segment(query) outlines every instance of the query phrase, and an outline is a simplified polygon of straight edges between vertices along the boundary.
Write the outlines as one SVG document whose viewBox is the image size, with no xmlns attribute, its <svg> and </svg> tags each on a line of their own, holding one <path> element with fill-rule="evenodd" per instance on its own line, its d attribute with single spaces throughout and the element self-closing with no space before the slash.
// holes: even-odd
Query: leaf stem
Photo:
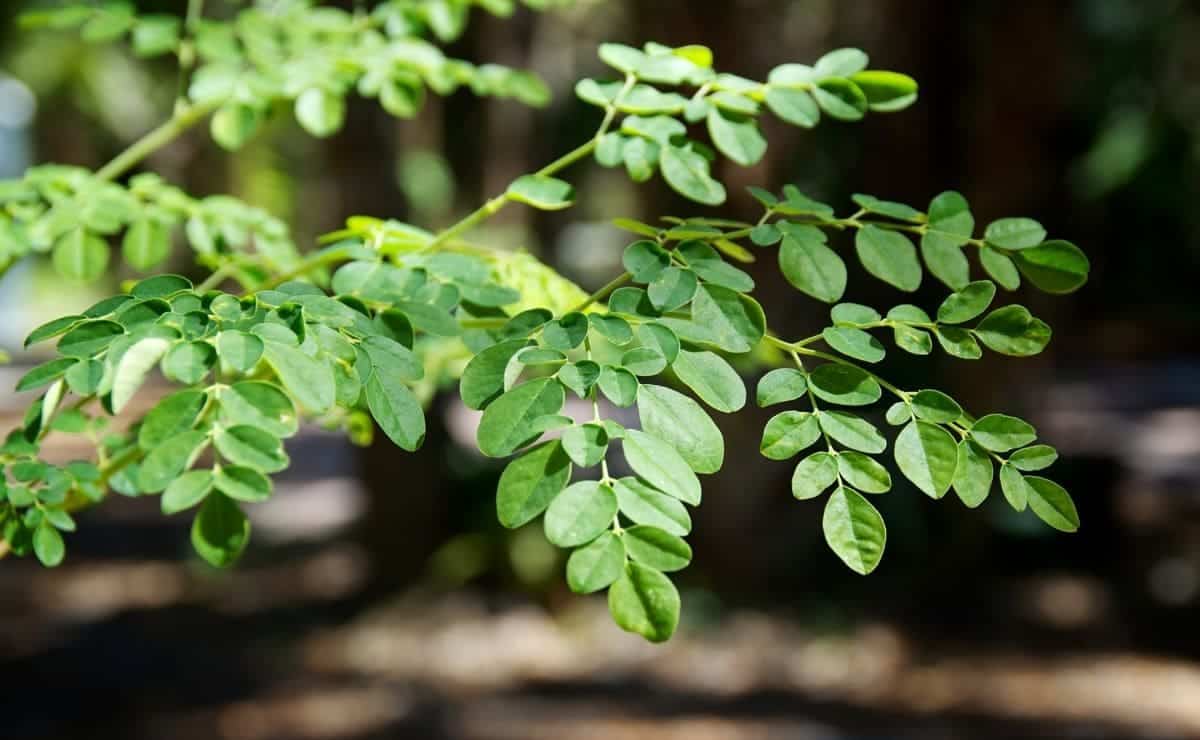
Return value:
<svg viewBox="0 0 1200 740">
<path fill-rule="evenodd" d="M 548 177 L 554 175 L 593 153 L 601 138 L 607 133 L 615 118 L 617 112 L 616 103 L 636 84 L 636 78 L 631 75 L 626 78 L 625 84 L 612 103 L 607 106 L 604 119 L 594 135 L 586 142 L 536 171 L 535 175 Z M 437 234 L 423 249 L 429 250 L 440 246 L 445 242 L 466 232 L 495 215 L 512 201 L 506 191 L 490 199 L 477 209 Z"/>
<path fill-rule="evenodd" d="M 577 306 L 572 308 L 570 312 L 579 312 L 586 309 L 595 303 L 604 299 L 617 289 L 628 283 L 633 277 L 631 273 L 625 272 L 620 275 L 609 282 L 590 295 L 587 299 Z"/>
<path fill-rule="evenodd" d="M 875 380 L 884 388 L 906 403 L 910 400 L 912 395 L 886 380 L 877 374 L 839 356 L 819 351 L 796 346 L 795 351 L 800 354 L 819 358 L 842 365 L 859 369 Z"/>
<path fill-rule="evenodd" d="M 346 259 L 347 253 L 345 249 L 332 248 L 311 254 L 293 268 L 269 279 L 253 290 L 246 293 L 249 295 L 274 288 L 293 279 L 301 277 L 314 270 Z"/>
<path fill-rule="evenodd" d="M 171 118 L 136 141 L 95 173 L 96 177 L 102 180 L 112 180 L 122 175 L 135 166 L 152 153 L 168 143 L 211 113 L 219 105 L 215 100 L 178 108 Z"/>
</svg>

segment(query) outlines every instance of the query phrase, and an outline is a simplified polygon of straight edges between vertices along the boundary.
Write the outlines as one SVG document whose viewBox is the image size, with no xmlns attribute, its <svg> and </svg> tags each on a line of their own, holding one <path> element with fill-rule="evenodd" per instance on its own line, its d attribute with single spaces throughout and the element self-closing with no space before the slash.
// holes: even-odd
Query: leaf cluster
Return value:
<svg viewBox="0 0 1200 740">
<path fill-rule="evenodd" d="M 762 83 L 715 70 L 709 48 L 652 44 L 640 48 L 605 43 L 599 57 L 619 75 L 615 81 L 582 80 L 575 92 L 604 111 L 596 136 L 536 173 L 524 175 L 456 224 L 437 233 L 396 221 L 356 216 L 301 258 L 280 221 L 231 197 L 192 198 L 150 172 L 116 183 L 127 161 L 96 172 L 49 164 L 0 185 L 0 262 L 46 251 L 64 276 L 88 281 L 106 272 L 117 239 L 129 265 L 144 271 L 163 263 L 178 232 L 213 273 L 200 285 L 173 274 L 149 277 L 77 315 L 61 317 L 33 330 L 26 344 L 55 342 L 55 355 L 20 378 L 18 389 L 39 394 L 0 450 L 0 538 L 9 550 L 60 564 L 75 512 L 116 493 L 159 496 L 165 515 L 191 514 L 194 550 L 209 564 L 226 567 L 243 555 L 252 530 L 244 507 L 271 498 L 274 476 L 291 464 L 284 444 L 306 420 L 344 431 L 357 443 L 370 443 L 376 427 L 402 450 L 417 450 L 427 435 L 423 405 L 438 387 L 457 380 L 463 403 L 481 413 L 475 442 L 485 457 L 510 458 L 499 477 L 496 516 L 510 529 L 539 521 L 548 541 L 566 551 L 566 583 L 577 593 L 605 592 L 617 625 L 658 643 L 678 629 L 682 602 L 671 576 L 691 563 L 691 510 L 703 501 L 702 477 L 722 469 L 727 449 L 713 413 L 736 414 L 748 403 L 741 369 L 764 357 L 779 365 L 760 379 L 755 396 L 759 407 L 786 405 L 764 427 L 759 450 L 768 460 L 793 461 L 792 492 L 800 500 L 826 497 L 822 529 L 833 552 L 858 574 L 876 569 L 886 546 L 886 523 L 869 498 L 892 491 L 896 473 L 934 500 L 952 491 L 972 509 L 986 501 L 997 478 L 1006 502 L 1065 532 L 1079 528 L 1078 512 L 1064 488 L 1038 474 L 1058 457 L 1027 422 L 998 412 L 976 417 L 940 390 L 899 388 L 876 371 L 892 345 L 910 354 L 979 359 L 985 349 L 1015 358 L 1036 355 L 1050 342 L 1051 328 L 1020 304 L 1003 305 L 1001 289 L 1070 293 L 1086 284 L 1087 256 L 1028 217 L 1000 218 L 981 229 L 962 194 L 942 192 L 924 210 L 860 193 L 848 216 L 788 185 L 781 193 L 751 189 L 765 210 L 755 224 L 711 217 L 614 222 L 635 236 L 622 253 L 623 274 L 591 295 L 531 256 L 466 242 L 464 233 L 514 202 L 549 211 L 573 206 L 577 194 L 558 172 L 590 155 L 641 182 L 660 172 L 668 186 L 696 204 L 718 205 L 727 189 L 713 174 L 718 155 L 745 167 L 761 161 L 767 146 L 758 119 L 768 113 L 799 127 L 904 109 L 916 100 L 917 84 L 904 74 L 870 69 L 865 52 L 839 49 L 809 65 L 781 64 Z M 540 106 L 546 87 L 529 73 L 450 59 L 432 42 L 456 39 L 475 5 L 501 17 L 514 11 L 514 0 L 392 0 L 360 13 L 298 2 L 238 9 L 228 21 L 193 17 L 186 25 L 137 14 L 121 3 L 50 11 L 32 20 L 103 42 L 129 35 L 138 54 L 174 52 L 192 73 L 169 134 L 209 112 L 214 139 L 233 150 L 250 138 L 276 108 L 286 105 L 309 133 L 326 137 L 341 127 L 348 93 L 376 97 L 393 115 L 413 116 L 427 89 L 443 95 L 462 86 Z M 814 336 L 789 341 L 773 333 L 746 268 L 766 249 L 797 291 L 831 306 L 829 325 Z M 903 293 L 914 294 L 930 275 L 949 290 L 936 307 L 901 302 L 885 312 L 843 300 L 856 269 Z M 80 435 L 95 448 L 94 459 L 54 466 L 41 460 L 41 443 L 49 432 Z M 616 421 L 612 408 L 636 409 L 637 425 Z M 159 374 L 170 392 L 145 392 Z M 217 289 L 231 278 L 243 286 L 240 294 Z"/>
</svg>

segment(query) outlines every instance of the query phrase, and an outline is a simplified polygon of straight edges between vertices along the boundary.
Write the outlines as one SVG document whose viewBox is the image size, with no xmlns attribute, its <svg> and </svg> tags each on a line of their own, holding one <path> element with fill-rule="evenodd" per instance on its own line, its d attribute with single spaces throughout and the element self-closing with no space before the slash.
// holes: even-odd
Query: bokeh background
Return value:
<svg viewBox="0 0 1200 740">
<path fill-rule="evenodd" d="M 720 69 L 762 79 L 771 67 L 846 45 L 867 49 L 878 67 L 909 72 L 922 83 L 920 103 L 905 113 L 801 131 L 767 121 L 770 150 L 761 166 L 721 172 L 733 195 L 723 214 L 753 220 L 758 214 L 741 186 L 794 183 L 818 198 L 844 205 L 855 191 L 922 206 L 943 188 L 963 191 L 980 220 L 1028 214 L 1090 253 L 1092 281 L 1073 297 L 1019 296 L 1056 329 L 1050 349 L 1034 360 L 891 357 L 886 372 L 902 386 L 944 388 L 979 413 L 1004 409 L 1031 419 L 1064 456 L 1052 471 L 1074 494 L 1084 523 L 1077 536 L 1058 535 L 995 501 L 972 513 L 951 497 L 935 503 L 904 484 L 877 501 L 891 529 L 884 564 L 868 579 L 847 572 L 820 540 L 820 504 L 790 498 L 788 465 L 760 459 L 756 448 L 766 413 L 753 409 L 719 420 L 730 444 L 724 471 L 706 481 L 705 505 L 695 515 L 695 564 L 680 577 L 685 623 L 671 644 L 654 648 L 610 625 L 602 599 L 572 597 L 562 581 L 563 560 L 534 526 L 508 533 L 495 524 L 493 491 L 501 466 L 472 452 L 472 421 L 450 390 L 434 400 L 430 437 L 420 454 L 402 455 L 384 440 L 366 451 L 315 429 L 296 440 L 279 495 L 252 511 L 257 535 L 240 567 L 225 574 L 201 566 L 189 552 L 186 518 L 163 519 L 154 500 L 117 499 L 85 515 L 66 564 L 52 572 L 13 558 L 0 563 L 0 737 L 270 740 L 320 738 L 1200 738 L 1200 173 L 1200 6 L 1183 0 L 738 0 L 580 0 L 570 9 L 500 21 L 477 11 L 454 56 L 536 69 L 556 92 L 544 112 L 461 94 L 429 101 L 417 120 L 398 123 L 369 102 L 354 101 L 344 132 L 325 142 L 305 137 L 285 113 L 237 157 L 224 156 L 201 130 L 154 156 L 149 164 L 196 196 L 229 191 L 290 221 L 302 246 L 356 212 L 444 226 L 502 186 L 588 137 L 599 117 L 570 94 L 574 79 L 601 71 L 593 49 L 601 40 L 711 45 Z M 0 29 L 0 176 L 46 160 L 97 167 L 164 116 L 174 94 L 174 69 L 66 35 L 18 33 L 15 3 L 6 3 Z M 589 163 L 572 170 L 582 205 L 559 215 L 509 208 L 479 239 L 531 250 L 588 288 L 616 274 L 625 238 L 607 219 L 697 214 L 657 180 L 638 187 Z M 43 265 L 27 263 L 0 281 L 0 342 L 15 354 L 1 384 L 8 389 L 33 358 L 16 350 L 26 329 L 114 288 L 65 286 Z M 754 266 L 760 298 L 783 336 L 810 334 L 826 310 L 786 287 L 769 258 Z M 899 297 L 875 281 L 854 280 L 855 300 L 886 306 Z M 4 392 L 5 429 L 16 424 L 28 399 Z M 930 280 L 915 301 L 934 307 L 941 295 Z M 143 9 L 180 10 L 173 3 L 145 1 Z M 173 270 L 194 270 L 182 251 Z"/>
</svg>

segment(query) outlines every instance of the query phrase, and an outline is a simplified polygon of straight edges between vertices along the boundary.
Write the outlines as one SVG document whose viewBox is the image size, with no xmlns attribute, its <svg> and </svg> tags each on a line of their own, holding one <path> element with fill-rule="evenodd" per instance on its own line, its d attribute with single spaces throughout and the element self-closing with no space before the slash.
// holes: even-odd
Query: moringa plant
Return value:
<svg viewBox="0 0 1200 740">
<path fill-rule="evenodd" d="M 598 51 L 613 79 L 579 81 L 575 94 L 598 110 L 595 134 L 442 231 L 357 215 L 306 255 L 295 248 L 284 223 L 230 196 L 191 196 L 150 171 L 132 174 L 149 154 L 205 120 L 217 144 L 234 151 L 286 108 L 312 136 L 331 136 L 342 126 L 346 95 L 372 97 L 396 117 L 414 116 L 424 96 L 468 88 L 537 106 L 549 99 L 545 84 L 528 72 L 449 59 L 434 43 L 458 36 L 473 4 L 501 16 L 514 11 L 512 0 L 389 0 L 355 13 L 293 0 L 265 3 L 213 20 L 192 0 L 186 18 L 137 14 L 125 4 L 61 8 L 26 16 L 29 24 L 79 31 L 88 41 L 131 41 L 134 54 L 177 56 L 183 88 L 171 118 L 98 170 L 43 164 L 0 186 L 0 253 L 5 264 L 44 251 L 64 278 L 87 281 L 105 274 L 117 245 L 130 268 L 151 273 L 180 240 L 209 274 L 198 284 L 175 274 L 152 275 L 77 315 L 60 317 L 32 331 L 27 346 L 55 341 L 56 356 L 22 376 L 17 389 L 41 392 L 0 449 L 0 547 L 57 566 L 78 513 L 111 495 L 159 496 L 165 515 L 192 515 L 191 540 L 199 556 L 216 567 L 235 563 L 251 535 L 244 507 L 272 496 L 272 475 L 289 467 L 284 443 L 305 421 L 343 430 L 357 443 L 370 442 L 376 425 L 400 449 L 417 450 L 426 436 L 424 405 L 436 389 L 457 380 L 464 404 L 480 411 L 477 446 L 486 457 L 511 458 L 499 479 L 496 514 L 506 528 L 539 520 L 550 543 L 569 550 L 565 580 L 579 594 L 603 591 L 617 625 L 655 642 L 669 639 L 679 622 L 680 598 L 667 574 L 689 565 L 690 508 L 702 503 L 701 478 L 722 468 L 725 442 L 709 411 L 732 414 L 747 405 L 747 389 L 728 359 L 753 352 L 777 364 L 757 384 L 757 405 L 782 408 L 762 430 L 762 456 L 796 463 L 790 484 L 797 500 L 825 498 L 822 526 L 829 546 L 852 571 L 867 575 L 879 564 L 886 540 L 885 522 L 868 498 L 889 491 L 888 438 L 871 411 L 886 397 L 894 468 L 929 498 L 942 499 L 951 489 L 968 508 L 984 503 L 996 478 L 1006 502 L 1065 532 L 1078 528 L 1077 511 L 1064 488 L 1038 474 L 1058 457 L 1027 422 L 998 412 L 976 416 L 940 390 L 898 387 L 875 371 L 891 345 L 903 352 L 978 360 L 986 350 L 1019 358 L 1040 353 L 1052 330 L 1022 305 L 999 303 L 1023 284 L 1057 295 L 1082 287 L 1090 269 L 1084 253 L 1028 218 L 1001 218 L 978 230 L 968 202 L 957 192 L 940 193 L 923 209 L 863 194 L 839 210 L 787 185 L 780 194 L 753 188 L 763 214 L 754 224 L 705 216 L 614 223 L 631 234 L 620 275 L 590 295 L 529 255 L 469 241 L 472 229 L 514 202 L 546 211 L 569 208 L 575 196 L 562 171 L 590 157 L 640 183 L 658 175 L 681 196 L 704 207 L 727 200 L 713 163 L 756 164 L 768 148 L 758 119 L 769 114 L 802 128 L 905 109 L 917 99 L 917 84 L 901 73 L 871 69 L 863 51 L 839 48 L 810 64 L 783 63 L 762 82 L 715 70 L 709 48 L 603 44 Z M 828 326 L 814 336 L 793 339 L 773 333 L 743 264 L 769 255 L 795 290 L 831 307 Z M 902 303 L 885 311 L 844 300 L 852 260 L 872 278 L 912 294 L 929 276 L 949 293 L 937 307 Z M 95 446 L 94 457 L 60 465 L 42 459 L 41 446 L 51 433 L 80 436 Z M 175 388 L 143 413 L 126 412 L 155 369 Z M 639 425 L 628 428 L 605 414 L 612 407 L 636 407 Z M 591 405 L 583 422 L 562 413 L 571 395 Z"/>
</svg>

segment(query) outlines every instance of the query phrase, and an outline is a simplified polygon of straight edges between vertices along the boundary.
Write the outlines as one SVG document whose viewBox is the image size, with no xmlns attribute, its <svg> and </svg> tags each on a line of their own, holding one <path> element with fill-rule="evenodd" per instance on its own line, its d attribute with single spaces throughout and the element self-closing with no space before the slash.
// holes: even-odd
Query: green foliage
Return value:
<svg viewBox="0 0 1200 740">
<path fill-rule="evenodd" d="M 30 252 L 47 252 L 63 276 L 90 281 L 107 272 L 116 243 L 129 267 L 147 272 L 166 260 L 176 236 L 185 238 L 211 276 L 198 286 L 175 274 L 150 277 L 80 313 L 50 321 L 29 334 L 27 345 L 55 342 L 56 356 L 25 373 L 17 389 L 40 394 L 0 450 L 0 537 L 5 548 L 52 566 L 62 562 L 74 512 L 102 501 L 110 490 L 126 496 L 160 495 L 164 514 L 191 516 L 193 548 L 210 565 L 228 567 L 245 552 L 252 532 L 246 509 L 273 496 L 272 478 L 291 464 L 284 441 L 312 421 L 369 444 L 376 425 L 395 446 L 412 452 L 426 439 L 425 405 L 440 385 L 457 380 L 463 403 L 480 412 L 477 446 L 486 457 L 510 458 L 498 479 L 497 518 L 510 529 L 538 520 L 549 542 L 565 550 L 565 581 L 578 594 L 603 591 L 617 626 L 656 642 L 668 639 L 679 625 L 681 601 L 670 576 L 690 564 L 691 508 L 703 500 L 702 477 L 721 470 L 727 450 L 714 414 L 739 413 L 749 400 L 740 370 L 765 357 L 780 365 L 761 377 L 754 400 L 775 412 L 761 433 L 762 456 L 793 465 L 792 494 L 801 501 L 826 496 L 822 525 L 829 547 L 853 571 L 866 575 L 880 564 L 888 533 L 870 497 L 889 493 L 901 478 L 934 500 L 953 490 L 969 508 L 984 503 L 998 477 L 1003 498 L 1062 532 L 1078 529 L 1079 516 L 1066 490 L 1038 474 L 1058 458 L 1027 422 L 1004 414 L 973 415 L 940 390 L 898 388 L 872 369 L 887 361 L 889 343 L 905 353 L 978 359 L 985 350 L 1016 357 L 1038 354 L 1050 340 L 1050 327 L 1018 304 L 997 305 L 999 288 L 1070 292 L 1085 284 L 1089 267 L 1084 254 L 1028 218 L 994 219 L 979 236 L 967 199 L 951 191 L 934 197 L 925 211 L 861 193 L 846 217 L 789 184 L 779 194 L 751 189 L 765 211 L 755 224 L 712 218 L 664 218 L 657 226 L 620 218 L 614 223 L 636 235 L 621 257 L 627 272 L 591 296 L 531 257 L 469 243 L 464 233 L 513 202 L 548 211 L 573 206 L 575 190 L 559 173 L 589 155 L 642 183 L 659 171 L 670 188 L 700 205 L 720 205 L 727 191 L 714 174 L 719 156 L 746 167 L 761 161 L 768 145 L 757 120 L 767 112 L 800 127 L 903 109 L 916 101 L 917 84 L 903 74 L 870 69 L 863 51 L 839 49 L 809 65 L 783 64 L 759 82 L 716 71 L 707 47 L 601 45 L 600 59 L 619 74 L 617 81 L 582 80 L 575 92 L 604 111 L 595 137 L 534 174 L 524 175 L 455 225 L 436 234 L 409 224 L 357 216 L 302 257 L 281 222 L 223 195 L 193 199 L 149 172 L 116 182 L 148 153 L 209 114 L 214 139 L 229 150 L 243 145 L 276 109 L 289 107 L 307 132 L 324 137 L 340 129 L 349 92 L 377 98 L 394 116 L 413 116 L 426 90 L 445 95 L 460 86 L 537 105 L 546 101 L 544 86 L 527 73 L 449 59 L 431 42 L 457 39 L 475 5 L 502 17 L 515 11 L 513 0 L 390 0 L 365 13 L 300 3 L 241 8 L 230 21 L 138 15 L 122 4 L 39 12 L 31 22 L 79 31 L 90 42 L 130 38 L 138 55 L 177 54 L 188 84 L 173 119 L 98 172 L 46 164 L 0 186 L 0 258 L 6 265 Z M 805 295 L 831 305 L 829 325 L 811 337 L 789 342 L 772 333 L 744 264 L 773 248 L 784 279 Z M 905 294 L 919 290 L 927 273 L 949 289 L 937 307 L 899 303 L 886 312 L 842 300 L 857 270 Z M 40 460 L 40 444 L 51 431 L 93 441 L 95 458 L 56 466 Z M 173 388 L 133 414 L 148 377 L 158 372 Z M 612 406 L 636 409 L 637 424 L 627 427 L 608 415 Z M 568 415 L 573 396 L 591 405 L 590 419 Z M 881 418 L 897 431 L 890 440 L 875 412 L 887 394 L 891 403 Z M 217 289 L 229 279 L 241 284 L 239 294 Z M 703 128 L 713 148 L 688 136 Z"/>
<path fill-rule="evenodd" d="M 600 45 L 600 59 L 625 78 L 617 81 L 581 80 L 575 92 L 585 102 L 605 108 L 610 116 L 623 116 L 616 132 L 602 134 L 594 153 L 598 162 L 607 167 L 625 166 L 633 180 L 643 183 L 659 170 L 667 184 L 685 198 L 712 207 L 726 201 L 726 187 L 712 175 L 717 152 L 740 166 L 752 166 L 763 160 L 768 144 L 757 121 L 765 109 L 789 124 L 811 129 L 825 115 L 841 121 L 857 121 L 870 112 L 896 112 L 916 102 L 917 85 L 910 77 L 894 72 L 867 70 L 868 56 L 857 49 L 841 49 L 825 55 L 812 66 L 788 63 L 773 69 L 765 83 L 714 70 L 712 50 L 698 45 L 673 48 L 650 42 L 641 49 L 611 43 Z M 715 151 L 688 136 L 689 125 L 703 122 Z M 665 88 L 690 89 L 688 96 Z"/>
</svg>

